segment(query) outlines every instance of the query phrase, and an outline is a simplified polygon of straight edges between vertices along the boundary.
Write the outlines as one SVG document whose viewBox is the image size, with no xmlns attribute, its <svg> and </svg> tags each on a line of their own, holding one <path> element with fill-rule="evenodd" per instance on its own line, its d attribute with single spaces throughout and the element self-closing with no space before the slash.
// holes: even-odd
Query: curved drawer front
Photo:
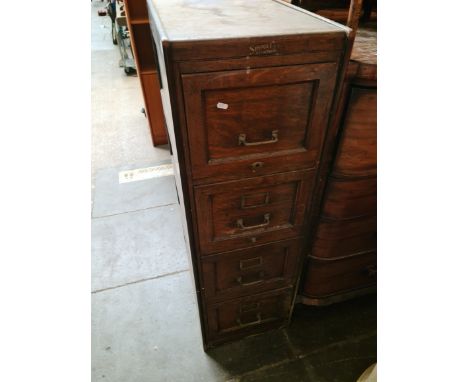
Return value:
<svg viewBox="0 0 468 382">
<path fill-rule="evenodd" d="M 371 178 L 347 180 L 330 178 L 328 182 L 322 214 L 325 218 L 342 219 L 347 219 L 365 216 L 376 215 L 377 211 L 377 178 Z"/>
<path fill-rule="evenodd" d="M 350 220 L 333 221 L 329 220 L 322 220 L 319 224 L 315 237 L 311 252 L 314 257 L 326 258 L 330 258 L 347 256 L 366 251 L 373 250 L 377 247 L 377 223 L 375 215 L 370 217 Z"/>
<path fill-rule="evenodd" d="M 314 171 L 299 171 L 232 182 L 220 183 L 212 185 L 194 187 L 195 193 L 199 240 L 202 255 L 218 252 L 233 250 L 270 242 L 299 236 L 304 222 L 304 214 L 312 188 L 315 175 Z"/>
<path fill-rule="evenodd" d="M 202 261 L 204 292 L 207 299 L 212 300 L 227 299 L 284 287 L 291 286 L 294 282 L 293 278 L 296 272 L 300 248 L 300 240 L 296 239 L 266 245 L 204 257 Z"/>
<path fill-rule="evenodd" d="M 268 68 L 229 71 L 182 75 L 188 138 L 190 143 L 193 180 L 214 179 L 223 180 L 316 167 L 325 131 L 336 78 L 337 63 L 321 63 Z"/>
<path fill-rule="evenodd" d="M 376 89 L 372 89 L 353 87 L 351 93 L 349 102 L 345 117 L 342 136 L 341 136 L 334 166 L 333 173 L 337 175 L 360 176 L 376 175 L 377 169 L 377 93 Z"/>
<path fill-rule="evenodd" d="M 222 339 L 224 337 L 234 336 L 242 333 L 246 334 L 251 331 L 260 331 L 262 327 L 266 328 L 270 325 L 277 325 L 282 321 L 287 322 L 291 301 L 292 289 L 286 289 L 273 292 L 251 296 L 240 299 L 217 303 L 207 306 L 208 336 L 210 338 Z"/>
<path fill-rule="evenodd" d="M 307 282 L 304 286 L 303 294 L 309 297 L 323 297 L 375 284 L 377 277 L 377 262 L 376 253 L 370 253 L 342 259 L 330 261 L 314 259 L 309 257 L 307 267 Z"/>
</svg>

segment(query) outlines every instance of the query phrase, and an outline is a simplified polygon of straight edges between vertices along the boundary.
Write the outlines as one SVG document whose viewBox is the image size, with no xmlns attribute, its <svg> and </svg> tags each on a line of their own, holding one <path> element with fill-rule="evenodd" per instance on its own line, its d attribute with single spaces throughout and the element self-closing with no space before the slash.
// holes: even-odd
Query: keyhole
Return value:
<svg viewBox="0 0 468 382">
<path fill-rule="evenodd" d="M 263 167 L 264 163 L 262 162 L 255 162 L 251 165 L 252 171 L 252 172 L 256 172 L 256 170 Z"/>
</svg>

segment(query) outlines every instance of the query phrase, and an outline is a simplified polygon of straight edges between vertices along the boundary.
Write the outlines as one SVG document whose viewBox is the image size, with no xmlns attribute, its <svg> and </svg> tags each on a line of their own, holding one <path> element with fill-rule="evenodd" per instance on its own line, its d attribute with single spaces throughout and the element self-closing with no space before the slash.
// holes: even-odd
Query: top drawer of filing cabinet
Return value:
<svg viewBox="0 0 468 382">
<path fill-rule="evenodd" d="M 301 169 L 316 167 L 326 127 L 336 79 L 337 64 L 333 62 L 238 70 L 233 70 L 182 75 L 187 131 L 189 141 L 192 176 L 196 184 L 215 180 L 235 179 Z"/>
</svg>

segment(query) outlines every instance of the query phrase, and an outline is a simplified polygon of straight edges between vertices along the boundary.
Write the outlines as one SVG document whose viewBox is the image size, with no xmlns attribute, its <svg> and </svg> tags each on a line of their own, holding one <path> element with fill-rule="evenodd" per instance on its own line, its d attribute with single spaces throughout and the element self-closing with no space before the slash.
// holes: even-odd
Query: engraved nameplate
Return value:
<svg viewBox="0 0 468 382">
<path fill-rule="evenodd" d="M 277 54 L 278 52 L 278 47 L 276 43 L 272 42 L 268 43 L 251 46 L 249 47 L 250 55 L 260 55 Z"/>
</svg>

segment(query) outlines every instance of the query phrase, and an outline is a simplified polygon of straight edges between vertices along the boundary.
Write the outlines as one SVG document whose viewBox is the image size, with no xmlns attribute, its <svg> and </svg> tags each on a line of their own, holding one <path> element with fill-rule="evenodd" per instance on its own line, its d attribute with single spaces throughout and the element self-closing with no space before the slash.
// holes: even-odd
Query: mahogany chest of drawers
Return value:
<svg viewBox="0 0 468 382">
<path fill-rule="evenodd" d="M 340 126 L 332 168 L 327 180 L 318 224 L 311 227 L 312 231 L 311 245 L 305 266 L 301 292 L 301 302 L 312 305 L 323 305 L 340 301 L 375 290 L 377 278 L 377 137 L 377 75 L 376 52 L 376 27 L 372 25 L 358 29 L 335 121 Z"/>
<path fill-rule="evenodd" d="M 299 272 L 304 255 L 304 236 L 310 229 L 310 209 L 316 198 L 317 171 L 320 162 L 347 40 L 347 28 L 280 1 L 264 0 L 211 1 L 207 0 L 148 0 L 148 11 L 161 77 L 163 107 L 173 156 L 179 200 L 184 217 L 185 239 L 191 256 L 205 348 L 250 334 L 287 324 L 296 292 Z"/>
</svg>

